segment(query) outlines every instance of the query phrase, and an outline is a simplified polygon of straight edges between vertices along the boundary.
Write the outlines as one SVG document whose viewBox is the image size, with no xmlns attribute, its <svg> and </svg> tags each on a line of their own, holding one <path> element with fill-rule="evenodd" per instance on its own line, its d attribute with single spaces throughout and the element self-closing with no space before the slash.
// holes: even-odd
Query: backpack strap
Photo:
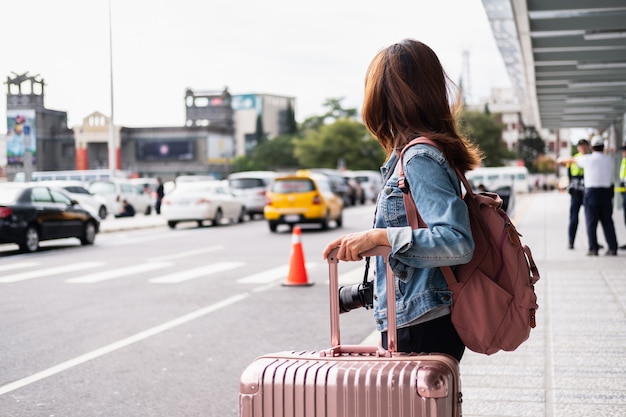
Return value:
<svg viewBox="0 0 626 417">
<path fill-rule="evenodd" d="M 425 137 L 418 137 L 409 142 L 402 150 L 398 162 L 398 172 L 399 174 L 398 185 L 403 193 L 403 198 L 408 224 L 414 229 L 428 227 L 421 216 L 412 197 L 410 187 L 405 176 L 402 162 L 404 154 L 408 148 L 421 143 L 430 145 L 440 150 L 440 146 L 430 139 Z M 449 287 L 458 282 L 450 266 L 441 266 L 440 269 Z M 459 170 L 455 167 L 456 174 L 462 181 L 467 191 L 473 193 L 465 176 L 461 174 Z"/>
</svg>

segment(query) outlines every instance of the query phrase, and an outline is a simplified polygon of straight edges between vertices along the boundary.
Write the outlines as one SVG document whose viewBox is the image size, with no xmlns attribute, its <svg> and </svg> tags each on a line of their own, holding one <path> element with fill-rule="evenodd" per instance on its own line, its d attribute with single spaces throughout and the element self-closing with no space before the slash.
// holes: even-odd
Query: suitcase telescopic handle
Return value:
<svg viewBox="0 0 626 417">
<path fill-rule="evenodd" d="M 333 354 L 346 353 L 380 353 L 382 349 L 376 346 L 344 345 L 340 344 L 339 304 L 338 263 L 337 254 L 338 248 L 332 250 L 328 256 L 329 270 L 330 304 L 331 348 Z M 396 307 L 395 302 L 395 279 L 388 262 L 388 257 L 392 249 L 387 246 L 378 246 L 361 254 L 361 256 L 366 257 L 380 256 L 383 258 L 386 268 L 387 313 L 388 331 L 388 342 L 387 351 L 382 350 L 383 353 L 389 354 L 397 351 Z"/>
</svg>

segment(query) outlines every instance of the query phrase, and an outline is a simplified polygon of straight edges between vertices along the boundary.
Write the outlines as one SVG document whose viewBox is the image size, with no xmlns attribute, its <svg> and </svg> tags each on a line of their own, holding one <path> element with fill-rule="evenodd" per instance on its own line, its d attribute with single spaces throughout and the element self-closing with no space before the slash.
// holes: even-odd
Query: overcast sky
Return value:
<svg viewBox="0 0 626 417">
<path fill-rule="evenodd" d="M 469 50 L 470 95 L 473 100 L 488 96 L 492 88 L 511 86 L 497 48 L 481 0 L 317 0 L 313 2 L 284 0 L 111 0 L 114 118 L 116 125 L 132 127 L 153 126 L 183 126 L 185 114 L 184 95 L 187 88 L 198 90 L 221 90 L 227 86 L 231 94 L 264 93 L 296 97 L 296 119 L 300 121 L 324 111 L 322 104 L 327 98 L 343 98 L 343 107 L 361 107 L 364 74 L 371 59 L 382 48 L 405 38 L 416 38 L 434 49 L 451 78 L 457 82 L 463 71 L 463 50 Z M 68 112 L 69 127 L 81 124 L 83 118 L 96 110 L 110 116 L 109 0 L 22 0 L 11 4 L 0 23 L 0 77 L 3 83 L 0 104 L 0 128 L 6 129 L 6 79 L 14 72 L 41 76 L 45 82 L 45 107 Z"/>
</svg>

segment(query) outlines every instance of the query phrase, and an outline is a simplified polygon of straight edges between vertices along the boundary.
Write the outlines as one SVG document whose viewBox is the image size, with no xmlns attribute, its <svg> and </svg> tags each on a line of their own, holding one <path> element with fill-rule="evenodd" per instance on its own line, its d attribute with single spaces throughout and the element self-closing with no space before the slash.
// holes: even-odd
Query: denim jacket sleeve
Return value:
<svg viewBox="0 0 626 417">
<path fill-rule="evenodd" d="M 461 196 L 461 190 L 457 175 L 449 165 L 440 151 L 428 145 L 415 145 L 406 152 L 403 159 L 405 175 L 410 187 L 412 196 L 421 215 L 428 228 L 412 229 L 408 224 L 401 191 L 397 185 L 397 169 L 386 184 L 387 202 L 386 218 L 387 234 L 392 247 L 389 262 L 396 276 L 401 280 L 407 281 L 415 275 L 415 270 L 448 265 L 452 266 L 469 262 L 472 257 L 474 248 L 467 207 Z M 395 216 L 388 216 L 391 211 L 395 212 Z"/>
</svg>

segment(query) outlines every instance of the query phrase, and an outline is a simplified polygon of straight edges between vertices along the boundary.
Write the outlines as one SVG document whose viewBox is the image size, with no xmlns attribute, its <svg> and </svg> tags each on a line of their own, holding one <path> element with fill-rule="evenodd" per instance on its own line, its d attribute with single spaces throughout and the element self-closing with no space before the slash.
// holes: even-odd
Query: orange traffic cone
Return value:
<svg viewBox="0 0 626 417">
<path fill-rule="evenodd" d="M 290 258 L 290 267 L 287 281 L 282 285 L 289 286 L 309 286 L 314 284 L 310 282 L 309 284 L 301 241 L 301 227 L 295 226 L 292 233 L 292 246 Z"/>
</svg>

